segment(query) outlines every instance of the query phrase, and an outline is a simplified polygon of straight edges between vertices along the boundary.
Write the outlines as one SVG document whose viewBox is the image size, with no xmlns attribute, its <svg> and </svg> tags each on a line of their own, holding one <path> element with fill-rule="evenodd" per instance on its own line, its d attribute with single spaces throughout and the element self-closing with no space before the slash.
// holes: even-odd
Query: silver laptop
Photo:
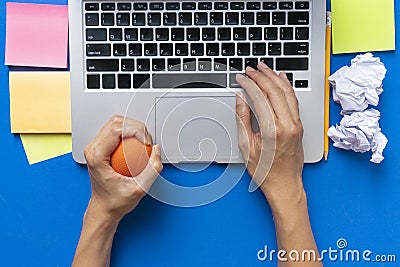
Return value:
<svg viewBox="0 0 400 267">
<path fill-rule="evenodd" d="M 162 160 L 169 163 L 194 162 L 243 163 L 238 146 L 235 113 L 235 92 L 242 90 L 235 80 L 235 74 L 244 72 L 246 66 L 255 67 L 261 60 L 278 72 L 285 71 L 293 85 L 300 103 L 301 118 L 304 126 L 305 162 L 317 162 L 322 158 L 323 147 L 324 83 L 324 63 L 326 12 L 326 2 L 319 0 L 297 1 L 164 1 L 117 1 L 75 0 L 69 1 L 70 23 L 70 44 L 73 156 L 78 163 L 85 163 L 83 151 L 110 117 L 115 114 L 123 115 L 145 122 L 155 142 L 162 145 Z"/>
</svg>

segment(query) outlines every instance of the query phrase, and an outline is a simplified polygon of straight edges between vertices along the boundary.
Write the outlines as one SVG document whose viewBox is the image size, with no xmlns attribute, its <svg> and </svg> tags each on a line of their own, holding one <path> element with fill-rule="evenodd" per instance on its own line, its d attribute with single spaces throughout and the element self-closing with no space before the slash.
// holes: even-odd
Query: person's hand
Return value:
<svg viewBox="0 0 400 267">
<path fill-rule="evenodd" d="M 260 126 L 260 133 L 254 133 L 251 124 L 251 111 L 244 94 L 238 94 L 237 99 L 237 109 L 239 144 L 242 154 L 247 162 L 247 168 L 254 181 L 259 185 L 271 204 L 273 204 L 280 199 L 297 199 L 302 196 L 304 191 L 301 177 L 304 162 L 304 158 L 302 142 L 303 132 L 302 124 L 300 120 L 298 102 L 294 91 L 287 77 L 283 72 L 278 75 L 264 64 L 260 63 L 257 71 L 249 67 L 245 70 L 248 78 L 242 75 L 237 75 L 237 81 L 247 93 L 254 105 L 255 112 Z"/>
<path fill-rule="evenodd" d="M 163 168 L 160 158 L 160 149 L 159 145 L 154 145 L 152 151 L 149 162 L 143 172 L 136 177 L 126 177 L 115 172 L 110 163 L 110 159 L 111 155 L 117 147 L 122 138 L 136 137 L 140 141 L 145 144 L 152 144 L 152 139 L 144 124 L 135 120 L 118 116 L 114 116 L 103 128 L 95 139 L 86 147 L 84 152 L 86 158 L 91 181 L 92 193 L 88 209 L 100 216 L 113 221 L 118 222 L 125 215 L 133 210 L 149 189 Z"/>
</svg>

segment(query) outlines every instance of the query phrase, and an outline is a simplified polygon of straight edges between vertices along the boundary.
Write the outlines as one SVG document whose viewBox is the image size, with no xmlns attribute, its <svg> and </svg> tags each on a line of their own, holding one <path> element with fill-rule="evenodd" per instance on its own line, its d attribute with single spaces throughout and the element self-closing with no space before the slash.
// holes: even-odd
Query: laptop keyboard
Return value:
<svg viewBox="0 0 400 267">
<path fill-rule="evenodd" d="M 290 1 L 194 2 L 95 2 L 83 1 L 83 6 L 86 88 L 92 91 L 108 89 L 117 90 L 180 88 L 211 88 L 215 87 L 234 88 L 240 87 L 235 80 L 236 73 L 243 73 L 247 65 L 255 68 L 261 60 L 277 72 L 285 71 L 296 90 L 309 88 L 310 78 L 311 1 Z"/>
</svg>

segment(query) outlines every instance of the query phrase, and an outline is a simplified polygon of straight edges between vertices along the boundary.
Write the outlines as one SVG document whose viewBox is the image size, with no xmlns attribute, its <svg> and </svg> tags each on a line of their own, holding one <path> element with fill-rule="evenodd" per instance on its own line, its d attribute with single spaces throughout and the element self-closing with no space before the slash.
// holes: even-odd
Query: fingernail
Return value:
<svg viewBox="0 0 400 267">
<path fill-rule="evenodd" d="M 236 80 L 241 80 L 245 79 L 245 76 L 242 74 L 236 74 Z"/>
<path fill-rule="evenodd" d="M 260 67 L 265 69 L 269 69 L 269 68 L 265 63 L 261 61 L 259 64 Z"/>
<path fill-rule="evenodd" d="M 246 71 L 250 72 L 254 72 L 257 71 L 253 68 L 249 66 L 247 68 L 246 66 Z"/>
<path fill-rule="evenodd" d="M 287 79 L 287 76 L 285 72 L 282 72 L 282 75 L 285 76 L 283 77 Z"/>
</svg>

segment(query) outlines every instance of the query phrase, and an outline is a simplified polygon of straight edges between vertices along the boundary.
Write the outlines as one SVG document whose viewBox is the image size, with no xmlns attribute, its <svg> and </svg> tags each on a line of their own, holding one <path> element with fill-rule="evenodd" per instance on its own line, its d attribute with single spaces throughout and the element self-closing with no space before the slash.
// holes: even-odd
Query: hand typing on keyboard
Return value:
<svg viewBox="0 0 400 267">
<path fill-rule="evenodd" d="M 298 102 L 293 89 L 287 77 L 283 72 L 278 75 L 265 64 L 259 63 L 257 71 L 249 66 L 246 70 L 247 77 L 237 74 L 237 82 L 244 88 L 254 105 L 260 127 L 260 133 L 253 133 L 251 121 L 251 111 L 244 95 L 237 95 L 237 102 L 238 133 L 240 148 L 247 163 L 247 169 L 252 178 L 260 187 L 271 207 L 275 224 L 279 249 L 287 251 L 296 250 L 300 253 L 305 250 L 313 250 L 318 256 L 318 251 L 313 236 L 308 215 L 306 197 L 302 182 L 302 173 L 304 158 L 302 142 L 303 132 L 302 124 L 300 120 Z M 320 261 L 297 263 L 296 266 L 323 266 Z M 290 262 L 281 262 L 285 266 L 291 266 Z M 270 126 L 272 121 L 274 127 Z"/>
</svg>

